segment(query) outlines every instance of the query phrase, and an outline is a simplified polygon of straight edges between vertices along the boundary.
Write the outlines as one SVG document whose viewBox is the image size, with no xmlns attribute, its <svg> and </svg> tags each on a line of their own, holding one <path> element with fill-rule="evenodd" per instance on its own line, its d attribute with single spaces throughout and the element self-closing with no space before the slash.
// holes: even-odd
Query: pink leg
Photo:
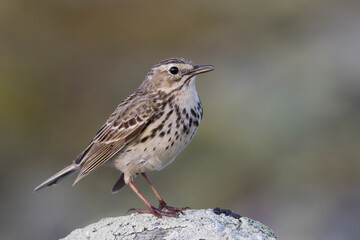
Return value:
<svg viewBox="0 0 360 240">
<path fill-rule="evenodd" d="M 171 212 L 176 213 L 183 213 L 181 212 L 185 210 L 190 208 L 187 207 L 183 208 L 179 208 L 168 206 L 161 196 L 159 194 L 152 184 L 151 182 L 145 173 L 142 173 L 143 176 L 147 182 L 150 186 L 152 190 L 157 198 L 159 202 L 159 205 L 157 209 L 160 210 L 164 209 L 164 208 Z"/>
<path fill-rule="evenodd" d="M 178 217 L 178 214 L 175 212 L 164 212 L 159 209 L 156 208 L 151 205 L 140 192 L 133 183 L 134 182 L 131 182 L 128 184 L 131 188 L 145 204 L 148 208 L 147 210 L 137 209 L 131 209 L 128 211 L 133 210 L 134 210 L 138 212 L 139 213 L 151 213 L 157 217 L 167 216 L 168 217 Z"/>
</svg>

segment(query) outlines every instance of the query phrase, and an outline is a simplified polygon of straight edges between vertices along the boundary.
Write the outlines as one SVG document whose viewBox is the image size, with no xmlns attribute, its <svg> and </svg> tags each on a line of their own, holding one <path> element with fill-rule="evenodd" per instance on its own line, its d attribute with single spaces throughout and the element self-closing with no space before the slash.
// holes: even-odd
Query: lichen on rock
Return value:
<svg viewBox="0 0 360 240">
<path fill-rule="evenodd" d="M 65 240 L 99 240 L 97 239 L 110 240 L 161 239 L 171 240 L 174 239 L 207 239 L 205 240 L 216 239 L 265 240 L 273 240 L 277 239 L 275 235 L 271 229 L 261 223 L 239 215 L 229 210 L 225 210 L 218 208 L 214 209 L 187 210 L 177 218 L 172 218 L 166 217 L 158 218 L 150 214 L 139 214 L 135 213 L 130 215 L 113 218 L 105 218 L 96 223 L 91 224 L 84 228 L 75 230 L 63 239 Z"/>
</svg>

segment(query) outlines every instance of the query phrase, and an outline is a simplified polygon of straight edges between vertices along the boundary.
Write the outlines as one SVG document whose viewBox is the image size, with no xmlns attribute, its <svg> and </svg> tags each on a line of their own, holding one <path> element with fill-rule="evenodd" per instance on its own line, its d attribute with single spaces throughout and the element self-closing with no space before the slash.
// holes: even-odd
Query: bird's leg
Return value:
<svg viewBox="0 0 360 240">
<path fill-rule="evenodd" d="M 129 211 L 134 210 L 138 212 L 139 213 L 151 213 L 157 217 L 167 216 L 168 217 L 178 217 L 178 214 L 175 212 L 165 212 L 160 210 L 162 209 L 158 209 L 152 206 L 149 201 L 147 201 L 134 184 L 135 183 L 131 182 L 128 184 L 131 188 L 145 204 L 145 205 L 149 208 L 144 210 L 142 209 L 138 209 L 134 208 L 129 210 Z"/>
<path fill-rule="evenodd" d="M 172 207 L 166 204 L 166 203 L 163 199 L 159 194 L 145 173 L 142 173 L 143 176 L 147 182 L 150 186 L 152 190 L 159 202 L 158 210 L 166 209 L 170 212 L 177 213 L 183 213 L 184 210 L 189 209 L 189 207 L 181 208 Z"/>
</svg>

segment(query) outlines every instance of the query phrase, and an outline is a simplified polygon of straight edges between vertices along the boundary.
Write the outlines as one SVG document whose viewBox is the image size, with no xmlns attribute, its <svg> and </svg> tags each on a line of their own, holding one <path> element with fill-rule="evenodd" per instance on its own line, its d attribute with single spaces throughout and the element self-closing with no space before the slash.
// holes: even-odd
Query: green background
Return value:
<svg viewBox="0 0 360 240">
<path fill-rule="evenodd" d="M 174 162 L 162 171 L 148 174 L 155 186 L 170 205 L 197 208 L 223 207 L 260 221 L 272 228 L 281 239 L 360 239 L 360 199 L 360 5 L 359 1 L 297 1 L 291 0 L 269 1 L 91 1 L 68 0 L 46 1 L 4 0 L 0 8 L 0 201 L 0 239 L 54 239 L 63 237 L 73 230 L 103 218 L 123 215 L 132 207 L 144 208 L 143 204 L 127 186 L 114 196 L 109 192 L 119 173 L 104 166 L 71 188 L 73 177 L 54 187 L 33 193 L 33 188 L 74 159 L 84 149 L 115 107 L 141 83 L 150 67 L 161 59 L 180 56 L 188 58 L 199 64 L 213 64 L 217 70 L 197 77 L 197 88 L 204 107 L 204 118 L 192 143 Z M 138 177 L 135 182 L 152 203 L 157 203 L 143 179 Z"/>
</svg>

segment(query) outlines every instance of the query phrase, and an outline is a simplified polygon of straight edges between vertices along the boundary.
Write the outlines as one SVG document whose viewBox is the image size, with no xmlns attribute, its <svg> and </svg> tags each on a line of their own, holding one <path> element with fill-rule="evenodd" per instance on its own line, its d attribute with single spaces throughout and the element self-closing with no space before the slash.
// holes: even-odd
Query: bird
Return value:
<svg viewBox="0 0 360 240">
<path fill-rule="evenodd" d="M 34 189 L 34 192 L 48 186 L 54 185 L 70 175 L 78 173 L 73 185 L 102 165 L 109 165 L 120 171 L 120 175 L 112 189 L 112 193 L 117 193 L 123 186 L 128 185 L 146 205 L 148 209 L 130 209 L 142 213 L 150 213 L 158 217 L 177 217 L 187 208 L 178 208 L 169 206 L 159 194 L 151 182 L 146 173 L 150 171 L 159 171 L 175 160 L 193 138 L 202 119 L 203 113 L 202 105 L 196 89 L 195 82 L 197 75 L 215 70 L 213 65 L 197 65 L 192 61 L 182 57 L 164 59 L 154 65 L 147 74 L 144 80 L 138 88 L 123 101 L 117 107 L 86 148 L 77 158 L 64 168 L 46 180 Z M 158 207 L 154 207 L 142 194 L 134 184 L 134 179 L 139 173 L 143 176 L 151 188 L 159 203 Z"/>
</svg>

